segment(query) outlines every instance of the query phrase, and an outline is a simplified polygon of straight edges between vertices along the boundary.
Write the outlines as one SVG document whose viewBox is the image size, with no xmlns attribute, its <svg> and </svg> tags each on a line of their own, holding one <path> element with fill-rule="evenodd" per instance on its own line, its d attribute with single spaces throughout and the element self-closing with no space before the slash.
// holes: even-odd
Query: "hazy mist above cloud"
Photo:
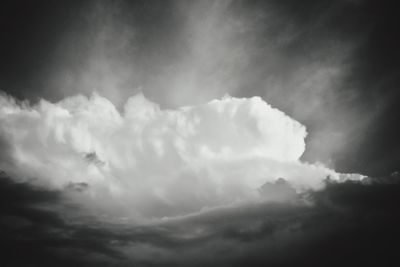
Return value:
<svg viewBox="0 0 400 267">
<path fill-rule="evenodd" d="M 344 7 L 322 3 L 315 6 L 315 23 L 296 16 L 273 1 L 248 3 L 240 1 L 168 1 L 155 5 L 150 5 L 120 1 L 96 1 L 87 3 L 74 15 L 55 48 L 49 52 L 51 59 L 43 69 L 41 89 L 44 95 L 56 100 L 79 93 L 89 94 L 95 90 L 110 100 L 120 109 L 125 99 L 141 90 L 148 98 L 162 106 L 175 108 L 185 105 L 201 104 L 228 94 L 240 97 L 260 96 L 304 124 L 311 130 L 308 138 L 309 148 L 303 158 L 313 162 L 320 160 L 334 168 L 336 158 L 362 143 L 363 130 L 369 125 L 375 113 L 374 109 L 365 109 L 360 103 L 358 88 L 345 82 L 353 66 L 353 52 L 358 43 L 358 39 L 343 38 L 337 34 L 324 33 L 324 25 L 329 24 L 332 17 Z M 145 16 L 157 17 L 151 20 Z"/>
<path fill-rule="evenodd" d="M 1 44 L 0 89 L 14 96 L 35 102 L 42 97 L 52 101 L 58 101 L 67 96 L 83 93 L 87 95 L 96 90 L 120 108 L 128 97 L 142 91 L 146 97 L 164 107 L 175 108 L 184 105 L 200 104 L 222 96 L 226 93 L 236 97 L 259 96 L 306 126 L 309 132 L 307 139 L 308 148 L 302 159 L 312 162 L 319 161 L 346 172 L 356 171 L 374 175 L 383 175 L 396 170 L 399 158 L 395 156 L 399 143 L 390 128 L 398 123 L 397 112 L 398 55 L 395 51 L 399 41 L 391 36 L 397 36 L 399 20 L 396 12 L 397 1 L 386 1 L 383 6 L 374 1 L 321 0 L 285 1 L 71 1 L 55 3 L 46 0 L 25 3 L 6 0 L 1 13 L 0 25 L 4 40 Z M 382 134 L 391 138 L 381 138 Z"/>
</svg>

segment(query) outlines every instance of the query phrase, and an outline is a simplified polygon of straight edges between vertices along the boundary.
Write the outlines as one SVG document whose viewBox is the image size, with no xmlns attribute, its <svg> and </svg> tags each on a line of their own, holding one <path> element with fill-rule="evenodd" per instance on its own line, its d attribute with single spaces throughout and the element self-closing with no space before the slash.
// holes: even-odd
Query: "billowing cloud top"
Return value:
<svg viewBox="0 0 400 267">
<path fill-rule="evenodd" d="M 188 214 L 206 208 L 262 198 L 260 187 L 267 182 L 273 182 L 282 176 L 297 190 L 321 187 L 328 174 L 333 179 L 341 179 L 338 174 L 323 166 L 303 163 L 299 160 L 305 149 L 306 130 L 304 126 L 268 104 L 259 97 L 244 99 L 229 97 L 196 106 L 184 107 L 174 110 L 164 110 L 140 94 L 128 99 L 121 113 L 108 99 L 93 93 L 89 98 L 79 95 L 54 103 L 43 100 L 32 106 L 26 103 L 19 103 L 11 97 L 0 96 L 0 138 L 7 153 L 1 157 L 0 168 L 21 178 L 41 186 L 63 190 L 72 195 L 76 201 L 82 201 L 90 207 L 98 207 L 104 210 L 122 211 L 138 218 L 154 218 Z"/>
</svg>

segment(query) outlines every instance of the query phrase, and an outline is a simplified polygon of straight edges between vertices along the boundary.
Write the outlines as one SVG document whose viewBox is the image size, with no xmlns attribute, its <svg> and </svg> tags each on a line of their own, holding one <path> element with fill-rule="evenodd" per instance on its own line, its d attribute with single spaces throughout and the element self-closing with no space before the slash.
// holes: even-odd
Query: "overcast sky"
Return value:
<svg viewBox="0 0 400 267">
<path fill-rule="evenodd" d="M 6 1 L 0 3 L 0 166 L 3 170 L 0 183 L 0 221 L 1 249 L 5 251 L 12 266 L 43 266 L 43 258 L 47 258 L 49 266 L 167 266 L 230 266 L 250 263 L 254 266 L 317 264 L 347 264 L 389 261 L 394 250 L 389 244 L 398 239 L 396 203 L 399 189 L 400 143 L 397 132 L 400 121 L 400 56 L 399 19 L 395 1 L 340 0 L 194 1 Z M 322 179 L 362 178 L 358 174 L 374 177 L 361 181 L 327 184 Z M 19 259 L 14 250 L 27 256 Z"/>
</svg>

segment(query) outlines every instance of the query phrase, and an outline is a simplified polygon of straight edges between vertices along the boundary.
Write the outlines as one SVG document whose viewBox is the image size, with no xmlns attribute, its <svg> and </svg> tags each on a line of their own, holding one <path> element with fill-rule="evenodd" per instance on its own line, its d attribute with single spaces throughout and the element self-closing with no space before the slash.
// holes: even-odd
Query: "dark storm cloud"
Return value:
<svg viewBox="0 0 400 267">
<path fill-rule="evenodd" d="M 109 248 L 104 240 L 108 232 L 94 229 L 89 226 L 81 226 L 71 223 L 67 223 L 61 215 L 61 209 L 63 205 L 61 192 L 42 190 L 23 183 L 17 183 L 8 178 L 4 171 L 0 175 L 0 252 L 2 265 L 7 266 L 95 266 L 122 260 L 119 253 Z"/>
<path fill-rule="evenodd" d="M 176 266 L 303 266 L 346 266 L 393 263 L 398 262 L 396 258 L 396 243 L 400 235 L 397 224 L 399 223 L 398 213 L 396 208 L 400 187 L 386 184 L 365 186 L 359 183 L 330 184 L 326 190 L 310 194 L 316 203 L 312 206 L 291 204 L 267 204 L 250 206 L 242 209 L 222 210 L 203 214 L 163 225 L 172 238 L 181 242 L 154 242 L 138 243 L 130 249 L 126 247 L 126 253 L 134 260 L 136 256 L 142 258 L 142 262 L 148 265 L 170 263 Z M 156 260 L 150 255 L 159 255 Z"/>
<path fill-rule="evenodd" d="M 1 216 L 0 247 L 6 266 L 200 266 L 301 266 L 305 265 L 344 266 L 396 263 L 396 245 L 400 236 L 398 226 L 400 222 L 397 206 L 400 194 L 398 174 L 378 179 L 370 178 L 364 183 L 328 183 L 326 189 L 300 196 L 290 202 L 254 204 L 239 208 L 220 208 L 198 214 L 169 220 L 154 225 L 136 226 L 127 224 L 104 222 L 98 219 L 86 217 L 75 209 L 65 213 L 65 203 L 60 192 L 43 191 L 25 184 L 12 182 L 3 173 L 0 181 L 1 199 L 0 212 Z"/>
</svg>

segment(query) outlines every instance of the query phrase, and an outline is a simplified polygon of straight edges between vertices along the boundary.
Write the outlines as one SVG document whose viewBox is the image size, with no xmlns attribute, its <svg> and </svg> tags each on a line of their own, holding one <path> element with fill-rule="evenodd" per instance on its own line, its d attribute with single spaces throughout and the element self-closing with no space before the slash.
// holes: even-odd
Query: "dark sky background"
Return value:
<svg viewBox="0 0 400 267">
<path fill-rule="evenodd" d="M 395 1 L 319 0 L 220 1 L 216 3 L 205 1 L 5 1 L 0 3 L 0 90 L 20 99 L 28 99 L 34 103 L 41 97 L 55 102 L 78 93 L 90 94 L 94 89 L 121 107 L 126 98 L 141 91 L 150 99 L 167 108 L 200 103 L 228 94 L 239 97 L 259 96 L 305 125 L 308 129 L 307 148 L 302 160 L 313 162 L 321 161 L 341 172 L 357 172 L 376 177 L 368 183 L 351 182 L 329 185 L 324 190 L 294 197 L 291 203 L 269 203 L 236 210 L 226 209 L 155 226 L 133 227 L 103 224 L 88 216 L 83 218 L 80 209 L 65 201 L 61 192 L 39 189 L 26 184 L 13 182 L 5 173 L 0 176 L 0 253 L 7 266 L 297 266 L 345 266 L 380 265 L 399 260 L 396 256 L 400 234 L 398 210 L 400 191 L 399 176 L 393 172 L 400 169 L 400 141 L 397 127 L 400 123 L 400 51 L 400 19 Z"/>
</svg>

